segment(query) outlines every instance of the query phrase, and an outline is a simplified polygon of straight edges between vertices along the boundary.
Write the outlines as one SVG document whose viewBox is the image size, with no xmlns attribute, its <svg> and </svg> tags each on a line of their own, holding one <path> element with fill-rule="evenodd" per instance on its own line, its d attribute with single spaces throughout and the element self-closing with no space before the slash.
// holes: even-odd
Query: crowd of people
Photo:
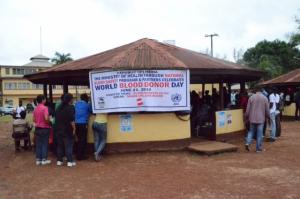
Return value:
<svg viewBox="0 0 300 199">
<path fill-rule="evenodd" d="M 25 119 L 26 115 L 26 111 L 22 110 L 14 116 L 13 126 L 21 124 L 27 129 L 28 133 L 33 126 L 35 128 L 34 132 L 34 136 L 36 159 L 36 165 L 46 165 L 52 163 L 48 158 L 48 154 L 49 142 L 52 146 L 52 150 L 57 158 L 56 164 L 61 167 L 64 163 L 64 157 L 66 157 L 66 162 L 68 167 L 72 167 L 76 165 L 76 163 L 73 157 L 73 149 L 78 161 L 87 159 L 87 135 L 89 118 L 92 113 L 91 105 L 89 102 L 89 98 L 87 94 L 82 94 L 77 102 L 73 105 L 73 98 L 72 94 L 67 93 L 62 95 L 60 100 L 53 106 L 47 102 L 45 96 L 39 94 L 36 99 L 37 104 L 33 112 L 33 125 L 30 125 Z M 94 133 L 94 159 L 98 162 L 101 158 L 104 147 L 106 143 L 107 131 L 107 114 L 96 114 L 95 120 L 92 126 Z M 15 145 L 17 150 L 19 150 L 20 145 L 19 140 Z M 13 133 L 15 137 L 20 135 Z M 26 141 L 23 146 L 27 147 Z"/>
<path fill-rule="evenodd" d="M 208 89 L 204 91 L 204 96 L 202 93 L 198 93 L 194 90 L 190 93 L 191 103 L 191 128 L 192 132 L 199 126 L 203 125 L 207 123 L 211 124 L 214 117 L 213 115 L 215 111 L 221 110 L 221 98 L 219 93 L 216 88 L 212 88 L 212 92 L 211 96 Z M 246 91 L 242 92 L 232 91 L 230 94 L 226 87 L 223 87 L 223 103 L 225 108 L 241 108 L 245 111 L 247 106 L 248 98 L 248 94 Z"/>
<path fill-rule="evenodd" d="M 245 114 L 245 121 L 247 132 L 245 149 L 250 150 L 250 145 L 253 139 L 257 139 L 257 146 L 256 151 L 259 152 L 262 150 L 262 141 L 266 134 L 267 128 L 269 131 L 269 136 L 268 140 L 274 143 L 281 134 L 281 126 L 280 122 L 283 109 L 285 104 L 287 104 L 286 99 L 290 99 L 290 101 L 295 101 L 297 109 L 294 117 L 299 118 L 298 114 L 300 107 L 300 89 L 296 92 L 294 97 L 287 93 L 280 93 L 276 88 L 262 89 L 255 89 L 243 92 L 233 91 L 230 94 L 224 86 L 223 91 L 224 100 L 223 103 L 225 108 L 242 108 Z M 203 96 L 195 91 L 191 91 L 191 127 L 192 133 L 199 126 L 209 123 L 211 124 L 214 118 L 213 114 L 220 109 L 220 95 L 215 88 L 212 91 L 212 95 L 210 95 L 208 90 L 205 91 Z M 291 100 L 292 97 L 295 100 Z"/>
<path fill-rule="evenodd" d="M 256 152 L 262 152 L 263 150 L 262 145 L 263 139 L 266 135 L 266 130 L 268 123 L 270 127 L 269 140 L 271 142 L 276 142 L 277 138 L 281 136 L 280 116 L 283 109 L 283 94 L 281 97 L 276 88 L 269 89 L 269 93 L 264 89 L 255 88 L 254 91 L 255 93 L 249 98 L 245 115 L 245 121 L 249 123 L 248 134 L 247 132 L 245 148 L 248 151 L 250 151 L 250 146 L 253 140 L 256 139 Z"/>
</svg>

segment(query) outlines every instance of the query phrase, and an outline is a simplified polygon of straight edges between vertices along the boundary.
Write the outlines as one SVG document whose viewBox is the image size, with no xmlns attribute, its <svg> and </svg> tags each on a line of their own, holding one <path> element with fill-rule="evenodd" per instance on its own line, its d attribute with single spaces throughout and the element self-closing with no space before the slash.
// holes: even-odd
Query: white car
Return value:
<svg viewBox="0 0 300 199">
<path fill-rule="evenodd" d="M 15 110 L 16 109 L 12 106 L 5 106 L 7 107 L 3 107 L 2 112 L 4 115 L 12 115 Z"/>
</svg>

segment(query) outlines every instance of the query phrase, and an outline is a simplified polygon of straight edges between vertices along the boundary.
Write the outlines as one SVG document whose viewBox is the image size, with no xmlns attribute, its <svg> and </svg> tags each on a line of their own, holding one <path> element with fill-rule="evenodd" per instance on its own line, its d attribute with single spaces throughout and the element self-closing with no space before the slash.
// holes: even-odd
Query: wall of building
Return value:
<svg viewBox="0 0 300 199">
<path fill-rule="evenodd" d="M 137 113 L 135 114 L 131 114 L 132 118 L 131 123 L 132 130 L 128 132 L 121 131 L 121 127 L 122 123 L 121 115 L 117 114 L 113 114 L 108 116 L 108 132 L 107 143 L 119 143 L 138 142 L 157 141 L 161 141 L 178 140 L 183 139 L 190 138 L 190 120 L 185 121 L 181 120 L 173 113 L 146 114 Z M 88 142 L 93 144 L 93 140 L 92 121 L 94 120 L 94 116 L 91 116 L 90 118 L 88 134 Z"/>
<path fill-rule="evenodd" d="M 245 125 L 243 119 L 243 110 L 241 109 L 236 109 L 234 110 L 230 110 L 220 111 L 216 112 L 216 134 L 223 134 L 237 132 L 241 131 L 245 129 Z"/>
<path fill-rule="evenodd" d="M 291 103 L 289 106 L 285 106 L 282 114 L 284 116 L 295 116 L 295 112 L 296 108 L 295 103 Z"/>
</svg>

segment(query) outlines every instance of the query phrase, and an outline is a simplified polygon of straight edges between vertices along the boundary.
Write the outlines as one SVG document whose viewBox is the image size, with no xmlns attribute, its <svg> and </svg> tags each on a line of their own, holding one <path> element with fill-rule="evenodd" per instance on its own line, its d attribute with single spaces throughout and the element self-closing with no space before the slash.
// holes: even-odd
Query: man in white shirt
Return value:
<svg viewBox="0 0 300 199">
<path fill-rule="evenodd" d="M 21 102 L 20 100 L 19 105 L 16 109 L 16 118 L 21 118 L 20 112 L 21 113 L 23 111 L 25 111 L 25 109 L 22 105 L 22 100 Z"/>
<path fill-rule="evenodd" d="M 275 93 L 274 89 L 272 89 L 269 97 L 270 109 L 270 118 L 271 126 L 270 141 L 274 142 L 276 139 L 276 115 L 280 113 L 279 112 L 276 108 L 276 104 L 278 104 L 280 100 L 280 96 L 279 95 Z"/>
</svg>

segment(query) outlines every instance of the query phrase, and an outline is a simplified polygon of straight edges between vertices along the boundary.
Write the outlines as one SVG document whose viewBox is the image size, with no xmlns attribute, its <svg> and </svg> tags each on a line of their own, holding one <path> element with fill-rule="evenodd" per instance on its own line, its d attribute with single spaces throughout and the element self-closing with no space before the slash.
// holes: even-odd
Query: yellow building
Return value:
<svg viewBox="0 0 300 199">
<path fill-rule="evenodd" d="M 42 55 L 38 55 L 31 58 L 31 62 L 21 66 L 9 65 L 0 65 L 0 106 L 6 106 L 10 105 L 15 107 L 19 105 L 19 102 L 22 102 L 23 106 L 33 102 L 37 95 L 43 94 L 43 84 L 34 84 L 29 81 L 23 77 L 24 75 L 39 72 L 46 69 L 51 67 L 53 65 L 49 62 L 49 58 Z M 76 98 L 82 93 L 89 93 L 89 90 L 87 86 L 69 86 L 69 92 L 73 94 Z M 57 85 L 53 87 L 53 95 L 54 101 L 60 97 L 63 92 L 62 86 Z"/>
</svg>

